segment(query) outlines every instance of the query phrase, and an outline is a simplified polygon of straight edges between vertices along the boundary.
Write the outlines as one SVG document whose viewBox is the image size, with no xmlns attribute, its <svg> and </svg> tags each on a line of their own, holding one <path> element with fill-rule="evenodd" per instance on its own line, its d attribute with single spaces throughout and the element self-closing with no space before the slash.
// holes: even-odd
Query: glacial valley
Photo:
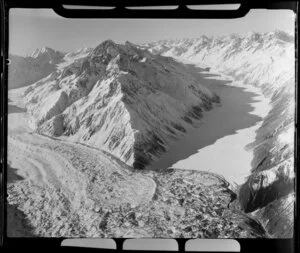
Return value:
<svg viewBox="0 0 300 253">
<path fill-rule="evenodd" d="M 9 74 L 9 103 L 8 126 L 8 235 L 13 236 L 114 237 L 260 238 L 289 238 L 293 235 L 294 185 L 294 98 L 295 94 L 294 37 L 280 31 L 269 33 L 255 33 L 215 37 L 202 36 L 196 39 L 166 40 L 138 45 L 128 42 L 121 44 L 106 40 L 94 48 L 85 48 L 69 53 L 60 52 L 46 47 L 36 51 L 29 57 L 13 56 Z M 219 160 L 215 164 L 209 160 Z"/>
</svg>

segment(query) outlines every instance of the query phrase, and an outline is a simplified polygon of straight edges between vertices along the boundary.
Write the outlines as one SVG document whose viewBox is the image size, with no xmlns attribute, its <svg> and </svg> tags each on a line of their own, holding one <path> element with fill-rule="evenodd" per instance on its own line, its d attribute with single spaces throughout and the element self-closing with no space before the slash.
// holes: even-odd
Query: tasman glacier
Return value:
<svg viewBox="0 0 300 253">
<path fill-rule="evenodd" d="M 295 46 L 294 37 L 287 33 L 277 30 L 273 32 L 263 33 L 250 32 L 245 34 L 234 34 L 227 36 L 218 36 L 212 37 L 202 36 L 193 39 L 165 40 L 141 45 L 142 48 L 147 48 L 153 53 L 172 57 L 182 62 L 195 64 L 214 73 L 218 73 L 235 80 L 234 84 L 238 84 L 242 86 L 255 86 L 260 88 L 264 95 L 271 99 L 272 108 L 257 132 L 256 140 L 252 145 L 254 149 L 254 159 L 252 163 L 252 171 L 247 180 L 241 187 L 239 194 L 240 203 L 245 212 L 252 212 L 262 220 L 271 235 L 277 237 L 288 237 L 293 234 L 294 204 L 294 137 L 295 93 Z"/>
<path fill-rule="evenodd" d="M 39 133 L 57 137 L 66 138 L 74 142 L 79 142 L 109 152 L 127 164 L 140 169 L 159 157 L 160 154 L 168 149 L 168 145 L 186 132 L 186 126 L 192 124 L 202 117 L 202 111 L 211 109 L 214 103 L 219 102 L 219 97 L 196 81 L 183 64 L 177 62 L 171 58 L 153 54 L 146 50 L 137 48 L 134 44 L 127 42 L 123 45 L 117 44 L 110 40 L 106 40 L 93 49 L 83 49 L 73 53 L 65 54 L 62 59 L 56 61 L 56 67 L 49 75 L 25 88 L 23 102 L 31 116 L 30 125 Z M 47 57 L 44 50 L 38 50 L 31 56 L 36 58 Z"/>
</svg>

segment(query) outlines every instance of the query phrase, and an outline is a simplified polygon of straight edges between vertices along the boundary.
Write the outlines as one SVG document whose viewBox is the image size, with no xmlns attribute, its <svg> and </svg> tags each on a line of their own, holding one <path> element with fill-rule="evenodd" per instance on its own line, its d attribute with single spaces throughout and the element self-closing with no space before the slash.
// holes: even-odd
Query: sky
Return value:
<svg viewBox="0 0 300 253">
<path fill-rule="evenodd" d="M 94 47 L 98 45 L 103 41 L 107 39 L 111 39 L 117 43 L 124 43 L 126 40 L 134 43 L 140 43 L 151 42 L 163 39 L 194 38 L 204 35 L 224 35 L 234 33 L 246 33 L 250 31 L 259 32 L 269 32 L 277 29 L 285 31 L 289 33 L 294 33 L 294 24 L 295 16 L 293 12 L 289 10 L 252 10 L 244 17 L 236 19 L 164 19 L 72 19 L 63 18 L 57 15 L 52 9 L 10 9 L 9 18 L 9 53 L 23 56 L 30 55 L 34 50 L 45 46 L 65 52 L 69 52 L 77 50 L 83 47 Z"/>
</svg>

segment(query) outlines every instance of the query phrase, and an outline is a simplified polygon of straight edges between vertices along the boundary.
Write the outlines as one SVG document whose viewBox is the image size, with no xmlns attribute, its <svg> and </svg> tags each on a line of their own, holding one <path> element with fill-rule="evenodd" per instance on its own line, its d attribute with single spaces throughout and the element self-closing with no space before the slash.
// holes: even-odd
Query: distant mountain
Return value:
<svg viewBox="0 0 300 253">
<path fill-rule="evenodd" d="M 269 114 L 264 120 L 262 127 L 258 130 L 256 139 L 253 144 L 254 150 L 253 171 L 241 188 L 239 196 L 242 207 L 246 212 L 254 212 L 263 222 L 272 236 L 277 237 L 289 237 L 293 235 L 294 211 L 294 142 L 295 88 L 295 48 L 294 37 L 282 31 L 276 31 L 267 33 L 260 33 L 250 32 L 246 34 L 234 34 L 227 36 L 212 37 L 202 36 L 196 39 L 166 40 L 141 45 L 141 48 L 147 49 L 153 53 L 172 57 L 180 61 L 192 63 L 208 69 L 212 72 L 217 72 L 227 75 L 240 82 L 241 85 L 252 85 L 260 87 L 265 96 L 271 98 L 272 109 Z"/>
<path fill-rule="evenodd" d="M 281 31 L 276 31 L 267 33 L 257 33 L 251 32 L 244 34 L 233 34 L 228 36 L 210 37 L 204 36 L 194 39 L 170 40 L 164 40 L 152 43 L 143 44 L 142 47 L 147 48 L 153 53 L 171 57 L 188 62 L 191 62 L 203 67 L 209 67 L 211 71 L 215 71 L 233 76 L 237 79 L 260 86 L 266 83 L 280 83 L 277 79 L 286 80 L 294 70 L 292 67 L 294 59 L 294 37 L 291 36 Z"/>
<path fill-rule="evenodd" d="M 39 61 L 42 61 L 51 63 L 55 63 L 60 62 L 63 57 L 64 57 L 65 53 L 60 52 L 48 47 L 42 47 L 44 48 L 37 49 L 29 56 Z"/>
<path fill-rule="evenodd" d="M 45 48 L 35 50 L 30 56 L 24 57 L 13 55 L 9 55 L 11 62 L 8 69 L 8 88 L 10 89 L 24 87 L 29 85 L 45 77 L 51 73 L 56 69 L 56 65 L 63 60 L 64 54 L 58 51 L 56 51 L 50 48 L 44 47 Z"/>
<path fill-rule="evenodd" d="M 186 132 L 186 127 L 194 123 L 202 117 L 202 112 L 211 108 L 214 102 L 218 102 L 219 98 L 203 86 L 191 75 L 186 66 L 173 60 L 172 58 L 155 55 L 146 50 L 138 49 L 134 44 L 127 42 L 122 46 L 108 39 L 93 49 L 85 49 L 64 55 L 63 59 L 52 50 L 41 50 L 34 53 L 35 59 L 44 59 L 50 52 L 52 61 L 58 63 L 55 69 L 51 74 L 29 86 L 24 93 L 24 99 L 27 109 L 32 116 L 31 121 L 37 132 L 53 136 L 64 136 L 75 142 L 81 142 L 105 150 L 119 158 L 126 163 L 136 168 L 142 168 L 168 149 L 168 145 L 174 140 Z"/>
<path fill-rule="evenodd" d="M 87 55 L 92 49 L 90 48 L 83 48 L 71 53 L 64 53 L 53 49 L 48 47 L 42 47 L 44 48 L 39 48 L 34 51 L 30 55 L 25 57 L 14 55 L 9 55 L 11 62 L 9 66 L 8 77 L 8 88 L 11 89 L 23 87 L 27 86 L 47 76 L 53 72 L 60 67 L 67 65 L 77 59 L 79 59 Z"/>
<path fill-rule="evenodd" d="M 86 47 L 82 48 L 74 52 L 70 52 L 65 55 L 65 59 L 70 59 L 81 58 L 85 56 L 90 53 L 93 49 L 91 48 Z"/>
</svg>

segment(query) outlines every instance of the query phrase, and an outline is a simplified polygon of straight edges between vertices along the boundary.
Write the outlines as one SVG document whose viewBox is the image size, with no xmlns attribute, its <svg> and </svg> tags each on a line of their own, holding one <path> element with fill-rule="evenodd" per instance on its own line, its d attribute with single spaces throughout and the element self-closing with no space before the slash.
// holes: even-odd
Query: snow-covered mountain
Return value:
<svg viewBox="0 0 300 253">
<path fill-rule="evenodd" d="M 191 62 L 205 68 L 208 66 L 213 73 L 214 71 L 235 77 L 236 80 L 240 80 L 246 83 L 261 86 L 270 83 L 269 88 L 277 87 L 287 79 L 294 76 L 294 38 L 286 33 L 280 31 L 276 31 L 262 34 L 251 32 L 241 35 L 237 34 L 233 34 L 229 36 L 212 37 L 202 36 L 196 39 L 188 39 L 165 41 L 161 41 L 154 43 L 145 44 L 144 46 L 154 53 L 172 57 L 187 62 Z"/>
<path fill-rule="evenodd" d="M 252 163 L 253 167 L 252 173 L 240 191 L 240 201 L 243 209 L 247 212 L 254 212 L 263 221 L 271 235 L 278 237 L 290 236 L 293 232 L 293 217 L 294 171 L 294 133 L 295 91 L 295 48 L 294 37 L 282 31 L 276 31 L 267 33 L 258 33 L 250 32 L 246 34 L 233 34 L 229 36 L 210 37 L 204 36 L 195 39 L 165 40 L 142 45 L 141 48 L 148 48 L 150 52 L 172 57 L 180 61 L 196 64 L 213 72 L 221 73 L 239 81 L 240 85 L 252 85 L 260 87 L 265 96 L 271 98 L 272 109 L 257 132 L 257 137 L 253 144 L 255 157 Z M 276 205 L 276 211 L 273 210 Z"/>
<path fill-rule="evenodd" d="M 25 57 L 13 55 L 9 56 L 11 62 L 8 69 L 8 77 L 9 89 L 18 88 L 26 86 L 31 84 L 45 77 L 51 73 L 56 69 L 56 64 L 62 61 L 65 54 L 46 47 L 43 48 L 35 50 L 30 56 Z"/>
<path fill-rule="evenodd" d="M 82 48 L 74 52 L 66 53 L 61 52 L 48 47 L 43 47 L 35 50 L 28 56 L 24 57 L 10 54 L 9 59 L 10 57 L 11 62 L 9 66 L 8 73 L 8 77 L 9 89 L 24 87 L 29 85 L 43 78 L 44 78 L 57 69 L 65 66 L 69 64 L 75 60 L 86 56 L 92 49 L 90 48 Z"/>
<path fill-rule="evenodd" d="M 128 41 L 123 45 L 117 44 L 110 40 L 106 40 L 94 49 L 86 49 L 67 54 L 52 73 L 26 88 L 23 101 L 28 111 L 31 115 L 31 124 L 37 132 L 51 136 L 64 137 L 76 142 L 80 142 L 109 152 L 128 164 L 136 168 L 142 168 L 168 149 L 168 145 L 174 140 L 186 132 L 186 127 L 194 123 L 202 117 L 202 111 L 212 108 L 214 102 L 218 102 L 219 98 L 209 90 L 196 81 L 184 65 L 175 61 L 171 58 L 155 55 L 146 50 L 139 49 Z M 36 58 L 44 57 L 44 50 L 33 53 Z"/>
<path fill-rule="evenodd" d="M 63 57 L 64 57 L 65 53 L 63 53 L 48 47 L 43 47 L 35 50 L 30 56 L 31 57 L 39 61 L 43 61 L 51 63 L 56 63 L 60 62 Z"/>
<path fill-rule="evenodd" d="M 77 58 L 75 59 L 81 58 L 85 56 L 90 53 L 93 49 L 94 48 L 85 47 L 83 48 L 81 48 L 74 52 L 70 52 L 65 55 L 65 58 L 70 59 L 72 59 Z"/>
</svg>

